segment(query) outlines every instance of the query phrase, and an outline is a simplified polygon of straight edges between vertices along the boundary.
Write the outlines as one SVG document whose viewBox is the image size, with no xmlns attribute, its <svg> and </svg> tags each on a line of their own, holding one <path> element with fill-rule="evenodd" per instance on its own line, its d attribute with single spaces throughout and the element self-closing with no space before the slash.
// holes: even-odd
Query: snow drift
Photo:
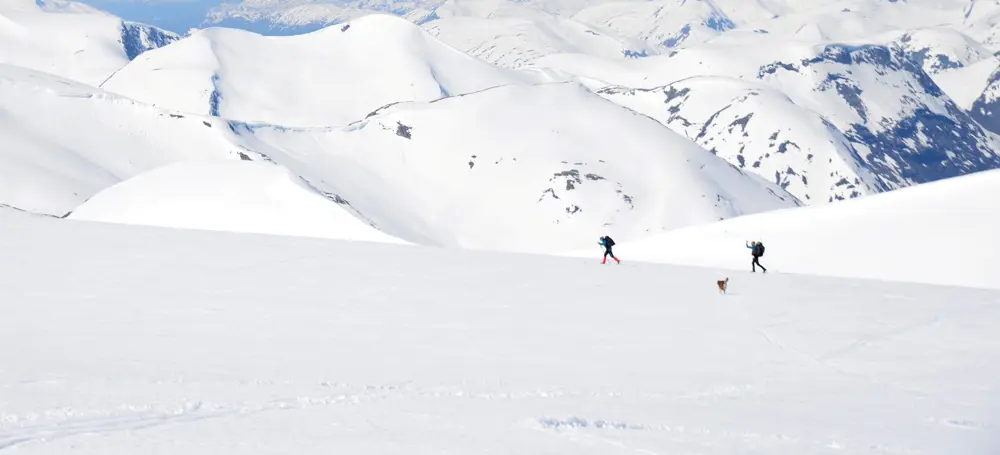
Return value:
<svg viewBox="0 0 1000 455">
<path fill-rule="evenodd" d="M 919 282 L 1000 289 L 1000 262 L 1000 240 L 995 233 L 1000 219 L 1000 170 L 992 170 L 921 185 L 831 205 L 798 208 L 736 218 L 709 225 L 678 230 L 615 247 L 622 260 L 664 262 L 730 269 L 749 270 L 751 257 L 745 241 L 762 240 L 767 248 L 762 263 L 772 271 Z"/>
<path fill-rule="evenodd" d="M 342 239 L 360 241 L 401 242 L 364 223 L 344 208 L 308 187 L 301 179 L 282 168 L 272 164 L 230 160 L 180 162 L 145 172 L 102 191 L 74 210 L 69 219 L 181 228 Z"/>
</svg>

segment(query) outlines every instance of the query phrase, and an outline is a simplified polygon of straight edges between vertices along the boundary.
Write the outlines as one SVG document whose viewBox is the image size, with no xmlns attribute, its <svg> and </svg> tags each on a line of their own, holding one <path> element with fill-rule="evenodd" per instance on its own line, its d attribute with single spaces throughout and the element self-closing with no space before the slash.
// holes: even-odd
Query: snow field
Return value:
<svg viewBox="0 0 1000 455">
<path fill-rule="evenodd" d="M 446 453 L 482 451 L 601 454 L 622 452 L 731 454 L 930 453 L 992 454 L 998 404 L 994 391 L 1000 338 L 991 321 L 1000 315 L 997 291 L 784 275 L 730 274 L 730 295 L 718 295 L 714 281 L 722 275 L 703 269 L 633 263 L 602 267 L 589 260 L 138 227 L 33 218 L 1 224 L 0 323 L 0 448 L 19 453 L 134 453 L 164 450 L 193 454 L 362 452 L 367 453 Z"/>
<path fill-rule="evenodd" d="M 1000 191 L 1000 170 L 978 173 L 836 204 L 775 211 L 731 219 L 716 223 L 672 231 L 615 247 L 616 254 L 624 260 L 661 262 L 719 268 L 726 270 L 749 270 L 751 257 L 745 241 L 761 240 L 767 248 L 761 263 L 771 271 L 911 282 L 999 289 L 1000 283 L 995 278 L 1000 271 L 996 258 L 1000 257 L 1000 242 L 994 232 L 1000 223 L 1000 203 L 994 195 Z M 597 251 L 571 253 L 577 256 L 596 255 Z"/>
</svg>

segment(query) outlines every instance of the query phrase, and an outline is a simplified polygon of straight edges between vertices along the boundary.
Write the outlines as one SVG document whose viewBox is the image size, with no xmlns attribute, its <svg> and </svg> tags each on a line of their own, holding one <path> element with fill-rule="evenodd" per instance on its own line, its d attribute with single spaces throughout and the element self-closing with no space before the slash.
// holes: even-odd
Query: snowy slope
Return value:
<svg viewBox="0 0 1000 455">
<path fill-rule="evenodd" d="M 897 46 L 911 60 L 921 65 L 925 72 L 932 76 L 936 74 L 950 69 L 963 68 L 980 61 L 992 57 L 992 53 L 982 45 L 955 29 L 944 27 L 936 27 L 899 33 L 893 33 L 900 35 L 887 44 Z"/>
<path fill-rule="evenodd" d="M 237 120 L 303 126 L 345 125 L 386 104 L 414 100 L 427 101 L 523 81 L 522 75 L 497 68 L 443 45 L 418 27 L 401 19 L 386 15 L 372 15 L 335 27 L 327 28 L 310 34 L 290 37 L 267 37 L 233 29 L 212 29 L 201 31 L 170 46 L 147 53 L 121 70 L 104 85 L 106 89 L 157 106 L 205 115 L 215 115 Z"/>
<path fill-rule="evenodd" d="M 11 64 L 54 74 L 93 85 L 99 84 L 138 55 L 148 50 L 167 45 L 179 37 L 149 26 L 127 22 L 79 3 L 59 0 L 5 0 L 0 3 L 0 64 Z"/>
<path fill-rule="evenodd" d="M 946 96 L 918 64 L 896 49 L 875 45 L 811 45 L 770 39 L 765 47 L 752 43 L 706 45 L 683 49 L 668 56 L 654 57 L 629 64 L 617 63 L 612 66 L 593 66 L 591 62 L 564 57 L 546 57 L 541 64 L 549 64 L 566 72 L 587 76 L 587 70 L 596 69 L 592 79 L 621 86 L 611 98 L 661 120 L 673 116 L 689 118 L 693 126 L 684 130 L 690 138 L 701 136 L 703 146 L 729 148 L 725 155 L 738 166 L 739 149 L 746 140 L 769 145 L 780 137 L 806 137 L 789 161 L 777 167 L 758 168 L 764 177 L 778 183 L 797 180 L 814 165 L 809 161 L 817 158 L 829 164 L 848 159 L 837 175 L 829 176 L 839 182 L 842 177 L 848 181 L 831 189 L 825 181 L 821 192 L 794 192 L 802 199 L 808 193 L 812 202 L 823 202 L 926 182 L 1000 166 L 997 139 Z M 754 87 L 762 84 L 780 92 L 770 98 L 785 98 L 782 117 L 806 111 L 828 123 L 817 137 L 815 125 L 789 132 L 772 113 L 749 119 L 758 99 L 740 92 L 760 91 Z M 635 92 L 648 99 L 649 93 L 633 91 L 628 88 L 657 88 L 680 82 L 679 91 L 687 79 L 705 75 L 743 80 L 748 82 L 733 81 L 722 94 L 715 91 L 716 84 L 703 87 L 708 93 L 690 92 L 670 106 L 659 101 L 628 100 Z M 757 123 L 755 135 L 744 140 L 745 128 L 732 128 L 734 121 Z M 770 149 L 757 147 L 744 160 L 770 153 Z M 831 150 L 823 156 L 812 150 L 819 148 Z M 849 147 L 843 146 L 841 136 L 846 137 Z M 695 97 L 703 103 L 687 103 Z M 716 137 L 703 136 L 714 130 Z M 795 122 L 807 126 L 816 122 Z"/>
<path fill-rule="evenodd" d="M 793 196 L 751 174 L 745 174 L 654 121 L 613 104 L 574 84 L 504 87 L 433 102 L 393 105 L 347 127 L 307 129 L 226 121 L 158 109 L 96 89 L 16 67 L 0 66 L 0 144 L 0 203 L 30 211 L 62 216 L 94 196 L 76 216 L 109 221 L 303 235 L 335 235 L 345 213 L 356 217 L 366 233 L 369 225 L 413 243 L 504 249 L 550 251 L 587 245 L 609 229 L 624 238 L 797 204 Z M 221 159 L 273 162 L 290 170 L 310 191 L 289 184 L 282 170 L 254 172 L 232 171 L 224 165 L 196 164 L 139 174 L 180 161 Z M 293 213 L 276 225 L 275 197 Z M 273 181 L 281 182 L 276 197 L 266 190 Z M 219 208 L 228 205 L 243 207 L 243 213 Z M 197 215 L 218 210 L 218 216 Z M 186 174 L 201 176 L 188 182 Z"/>
<path fill-rule="evenodd" d="M 997 27 L 1000 22 L 1000 4 L 994 1 L 982 0 L 976 0 L 974 1 L 964 2 L 965 4 L 961 28 L 971 37 L 994 52 L 1000 51 L 1000 31 Z"/>
<path fill-rule="evenodd" d="M 223 132 L 225 125 L 157 109 L 68 80 L 22 68 L 0 64 L 0 203 L 39 213 L 63 215 L 100 190 L 147 170 L 180 160 L 206 158 L 238 158 L 241 149 L 228 140 Z"/>
<path fill-rule="evenodd" d="M 484 1 L 480 0 L 450 0 L 436 10 L 438 19 L 423 25 L 428 32 L 449 45 L 467 53 L 503 67 L 518 68 L 531 64 L 534 60 L 548 55 L 564 53 L 592 55 L 610 59 L 637 58 L 659 53 L 661 48 L 636 38 L 623 38 L 565 17 L 560 17 L 529 5 L 505 0 Z"/>
<path fill-rule="evenodd" d="M 596 5 L 578 12 L 572 16 L 575 20 L 610 30 L 622 36 L 633 37 L 669 48 L 682 46 L 689 40 L 700 43 L 736 27 L 732 20 L 719 8 L 710 1 L 663 0 L 643 2 L 618 2 Z"/>
<path fill-rule="evenodd" d="M 663 230 L 794 205 L 798 202 L 786 192 L 732 166 L 656 122 L 604 100 L 576 84 L 551 84 L 531 87 L 509 86 L 434 102 L 398 104 L 371 114 L 368 118 L 345 128 L 303 129 L 242 125 L 240 132 L 248 147 L 295 171 L 316 187 L 341 196 L 383 231 L 404 239 L 430 239 L 432 243 L 465 247 L 525 251 L 552 251 L 568 245 L 588 245 L 607 231 L 625 239 Z"/>
<path fill-rule="evenodd" d="M 191 455 L 345 453 L 385 454 L 526 453 L 536 454 L 695 453 L 708 455 L 939 454 L 989 455 L 995 453 L 1000 344 L 998 293 L 994 291 L 777 275 L 732 274 L 728 297 L 716 294 L 714 271 L 640 264 L 600 267 L 592 261 L 369 244 L 205 233 L 43 220 L 0 224 L 0 402 L 4 403 L 0 447 L 22 455 L 62 453 L 93 454 L 182 453 Z"/>
<path fill-rule="evenodd" d="M 812 126 L 783 129 L 786 136 L 809 138 L 792 142 L 808 148 L 840 149 L 839 153 L 805 152 L 776 165 L 759 168 L 763 176 L 788 186 L 795 195 L 812 202 L 833 200 L 998 167 L 996 139 L 975 122 L 994 132 L 999 131 L 988 118 L 989 92 L 969 117 L 968 87 L 976 87 L 979 71 L 956 72 L 940 77 L 947 90 L 961 98 L 961 107 L 951 102 L 927 76 L 992 60 L 990 45 L 976 41 L 976 24 L 991 23 L 1000 9 L 983 2 L 942 1 L 887 2 L 865 1 L 818 2 L 671 1 L 613 2 L 589 7 L 573 15 L 574 20 L 602 25 L 618 34 L 691 49 L 673 55 L 632 63 L 599 61 L 589 56 L 555 56 L 535 62 L 539 66 L 552 66 L 597 82 L 593 86 L 616 85 L 620 93 L 634 93 L 634 89 L 663 87 L 688 78 L 710 76 L 763 80 L 797 106 L 772 114 L 757 113 L 755 131 L 731 127 L 733 121 L 747 122 L 757 100 L 737 98 L 752 88 L 703 93 L 693 91 L 688 99 L 676 99 L 670 107 L 654 103 L 639 111 L 652 116 L 691 120 L 693 124 L 683 132 L 695 137 L 705 134 L 699 143 L 724 153 L 735 165 L 744 152 L 763 158 L 773 151 L 750 144 L 772 144 L 781 127 L 771 119 L 790 117 L 786 112 L 807 111 L 802 119 L 819 116 L 832 124 L 831 135 Z M 824 192 L 795 189 L 795 182 L 811 172 L 814 182 L 821 174 L 809 157 L 823 156 L 826 165 L 848 160 L 836 174 L 822 173 Z M 642 104 L 623 95 L 608 98 L 632 107 Z M 848 137 L 849 147 L 843 147 L 840 136 Z"/>
<path fill-rule="evenodd" d="M 761 263 L 779 273 L 785 272 L 906 281 L 1000 289 L 999 273 L 1000 241 L 996 234 L 1000 218 L 1000 170 L 992 170 L 831 205 L 798 208 L 736 218 L 713 224 L 674 231 L 615 247 L 622 260 L 664 262 L 749 271 L 751 257 L 744 243 L 749 240 L 762 240 L 767 248 Z"/>
<path fill-rule="evenodd" d="M 1000 66 L 996 66 L 994 61 L 994 69 L 987 79 L 986 84 L 981 93 L 973 102 L 970 111 L 973 118 L 986 128 L 996 133 L 1000 133 L 1000 95 Z"/>
<path fill-rule="evenodd" d="M 962 2 L 953 0 L 922 2 L 903 2 L 872 0 L 842 0 L 826 2 L 807 2 L 803 1 L 785 2 L 795 4 L 792 9 L 771 19 L 754 24 L 754 28 L 762 29 L 771 34 L 802 41 L 823 42 L 838 42 L 862 40 L 870 40 L 889 32 L 922 28 L 938 25 L 949 20 L 956 21 L 961 19 Z"/>
<path fill-rule="evenodd" d="M 975 101 L 984 93 L 992 74 L 1000 65 L 1000 57 L 991 57 L 974 63 L 970 65 L 940 72 L 932 76 L 936 84 L 963 109 L 970 110 Z M 969 113 L 975 118 L 977 112 L 973 111 Z"/>
<path fill-rule="evenodd" d="M 981 29 L 1000 9 L 957 0 L 807 2 L 799 0 L 659 0 L 647 2 L 532 0 L 362 2 L 259 1 L 239 6 L 287 11 L 333 8 L 428 14 L 421 27 L 390 15 L 369 16 L 300 36 L 268 37 L 233 29 L 208 29 L 137 57 L 103 84 L 107 92 L 37 75 L 8 77 L 0 133 L 12 147 L 1 149 L 0 203 L 48 214 L 63 215 L 99 191 L 156 167 L 182 160 L 232 158 L 273 160 L 366 223 L 411 242 L 479 248 L 543 251 L 592 243 L 595 236 L 610 232 L 625 241 L 669 229 L 793 205 L 791 194 L 809 204 L 830 202 L 999 167 L 997 128 L 990 119 L 993 81 L 983 74 L 993 59 Z M 5 3 L 10 12 L 0 26 L 14 32 L 25 17 L 110 17 L 76 4 Z M 619 109 L 573 84 L 532 86 L 574 78 L 604 98 L 639 113 Z M 106 27 L 91 36 L 89 19 L 61 25 L 107 42 Z M 513 168 L 507 161 L 527 156 L 539 162 Z M 2 74 L 31 74 L 7 65 Z M 717 160 L 683 138 L 719 155 Z M 505 70 L 487 62 L 530 70 Z M 673 129 L 658 128 L 644 114 Z"/>
<path fill-rule="evenodd" d="M 875 172 L 887 187 L 895 188 L 1000 166 L 995 139 L 947 97 L 919 67 L 905 56 L 884 47 L 876 46 L 857 47 L 830 45 L 813 50 L 817 54 L 801 59 L 778 59 L 760 68 L 757 78 L 774 86 L 780 86 L 795 102 L 821 114 L 850 139 L 865 164 Z"/>
<path fill-rule="evenodd" d="M 401 242 L 365 224 L 346 208 L 324 197 L 287 170 L 272 164 L 229 160 L 179 162 L 143 173 L 102 191 L 77 208 L 69 215 L 70 219 L 181 228 L 344 239 L 360 241 Z"/>
<path fill-rule="evenodd" d="M 374 12 L 395 14 L 419 24 L 426 23 L 451 14 L 445 11 L 457 6 L 463 10 L 463 16 L 488 17 L 490 12 L 512 6 L 525 6 L 537 11 L 567 17 L 589 6 L 604 3 L 610 0 L 241 0 L 237 2 L 224 2 L 206 13 L 206 24 L 215 25 L 233 26 L 270 34 L 293 34 L 313 31 L 328 25 L 355 19 Z"/>
<path fill-rule="evenodd" d="M 878 192 L 882 187 L 878 178 L 857 159 L 857 152 L 849 140 L 820 115 L 797 104 L 779 91 L 765 85 L 730 78 L 710 77 L 694 77 L 660 88 L 650 90 L 610 87 L 597 91 L 601 96 L 637 111 L 646 113 L 739 167 L 766 177 L 807 203 L 825 202 Z"/>
<path fill-rule="evenodd" d="M 311 32 L 330 25 L 346 22 L 374 13 L 392 13 L 417 23 L 425 22 L 436 18 L 435 10 L 445 0 L 255 0 L 243 0 L 239 2 L 225 2 L 207 12 L 205 21 L 206 25 L 236 27 L 266 34 L 291 35 Z"/>
</svg>

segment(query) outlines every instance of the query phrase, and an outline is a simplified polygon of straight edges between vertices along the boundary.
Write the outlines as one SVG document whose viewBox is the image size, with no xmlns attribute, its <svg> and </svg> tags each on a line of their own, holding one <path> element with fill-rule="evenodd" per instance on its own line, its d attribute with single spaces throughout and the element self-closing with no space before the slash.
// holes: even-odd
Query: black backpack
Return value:
<svg viewBox="0 0 1000 455">
<path fill-rule="evenodd" d="M 765 248 L 763 244 L 763 243 L 758 242 L 756 246 L 756 255 L 761 258 L 764 254 Z"/>
<path fill-rule="evenodd" d="M 606 245 L 609 247 L 613 247 L 615 244 L 614 240 L 610 237 L 608 236 L 604 238 L 606 239 Z"/>
</svg>

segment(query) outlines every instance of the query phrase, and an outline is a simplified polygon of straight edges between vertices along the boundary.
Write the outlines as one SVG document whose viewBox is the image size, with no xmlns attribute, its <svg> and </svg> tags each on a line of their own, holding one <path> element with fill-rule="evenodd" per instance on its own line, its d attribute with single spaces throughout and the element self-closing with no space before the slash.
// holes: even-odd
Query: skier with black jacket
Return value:
<svg viewBox="0 0 1000 455">
<path fill-rule="evenodd" d="M 752 255 L 753 259 L 752 264 L 752 271 L 756 273 L 756 267 L 759 266 L 763 270 L 763 274 L 767 272 L 767 270 L 764 266 L 760 264 L 759 259 L 764 253 L 764 246 L 762 242 L 752 241 L 746 245 L 748 249 L 752 249 Z"/>
<path fill-rule="evenodd" d="M 620 260 L 613 255 L 612 248 L 615 244 L 614 240 L 607 236 L 601 236 L 599 244 L 605 248 L 604 256 L 602 260 L 602 264 L 605 264 L 608 256 L 617 261 L 615 262 L 620 264 Z"/>
</svg>

